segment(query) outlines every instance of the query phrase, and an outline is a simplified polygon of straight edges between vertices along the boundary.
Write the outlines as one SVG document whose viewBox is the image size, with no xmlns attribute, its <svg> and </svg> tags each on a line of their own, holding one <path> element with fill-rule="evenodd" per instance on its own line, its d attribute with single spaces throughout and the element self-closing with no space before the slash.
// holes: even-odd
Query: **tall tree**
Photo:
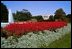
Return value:
<svg viewBox="0 0 72 49">
<path fill-rule="evenodd" d="M 63 20 L 66 15 L 66 14 L 62 8 L 60 8 L 56 10 L 54 14 L 55 14 L 54 17 L 56 19 L 62 19 Z"/>
<path fill-rule="evenodd" d="M 0 8 L 1 6 L 1 22 L 8 22 L 8 10 L 6 6 L 6 4 L 5 6 L 2 2 Z"/>
<path fill-rule="evenodd" d="M 13 13 L 13 14 L 15 21 L 23 21 L 30 20 L 32 16 L 30 12 L 28 10 L 24 9 L 22 11 L 18 11 L 15 13 Z"/>
</svg>

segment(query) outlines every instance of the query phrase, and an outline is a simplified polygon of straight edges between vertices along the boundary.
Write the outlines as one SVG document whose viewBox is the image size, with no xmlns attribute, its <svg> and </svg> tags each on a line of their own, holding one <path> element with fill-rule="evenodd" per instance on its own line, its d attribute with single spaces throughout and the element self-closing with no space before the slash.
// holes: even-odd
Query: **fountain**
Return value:
<svg viewBox="0 0 72 49">
<path fill-rule="evenodd" d="M 9 8 L 9 12 L 8 21 L 9 23 L 13 23 L 14 21 L 11 10 Z"/>
<path fill-rule="evenodd" d="M 8 17 L 8 23 L 5 23 L 1 22 L 1 27 L 5 27 L 7 25 L 11 23 L 14 23 L 14 21 L 11 10 L 10 8 L 8 11 L 9 12 Z"/>
</svg>

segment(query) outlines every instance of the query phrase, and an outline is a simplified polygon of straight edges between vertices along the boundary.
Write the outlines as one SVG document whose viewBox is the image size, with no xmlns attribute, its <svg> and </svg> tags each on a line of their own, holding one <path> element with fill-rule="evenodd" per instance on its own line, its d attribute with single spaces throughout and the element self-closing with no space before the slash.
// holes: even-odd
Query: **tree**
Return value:
<svg viewBox="0 0 72 49">
<path fill-rule="evenodd" d="M 43 19 L 41 15 L 37 15 L 39 16 L 33 16 L 32 19 L 37 19 L 37 21 L 43 21 Z"/>
<path fill-rule="evenodd" d="M 71 19 L 71 14 L 67 14 L 66 17 Z"/>
<path fill-rule="evenodd" d="M 54 19 L 53 15 L 50 15 L 49 17 L 49 21 L 54 21 Z"/>
<path fill-rule="evenodd" d="M 69 15 L 66 15 L 66 20 L 67 22 L 71 22 L 71 14 L 67 14 Z"/>
<path fill-rule="evenodd" d="M 1 4 L 1 22 L 8 22 L 8 10 L 6 6 L 6 4 L 5 6 L 2 2 Z"/>
<path fill-rule="evenodd" d="M 63 20 L 65 18 L 66 14 L 62 8 L 60 8 L 56 10 L 54 14 L 55 14 L 54 17 L 54 19 L 59 19 Z"/>
<path fill-rule="evenodd" d="M 13 13 L 13 14 L 15 21 L 25 21 L 30 20 L 32 16 L 30 12 L 28 10 L 24 9 L 22 11 L 18 11 L 15 13 Z"/>
</svg>

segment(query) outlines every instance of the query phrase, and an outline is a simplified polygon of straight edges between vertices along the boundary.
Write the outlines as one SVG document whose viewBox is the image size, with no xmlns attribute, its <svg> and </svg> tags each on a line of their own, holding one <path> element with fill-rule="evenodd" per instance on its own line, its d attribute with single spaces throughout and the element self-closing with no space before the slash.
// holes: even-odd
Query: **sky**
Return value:
<svg viewBox="0 0 72 49">
<path fill-rule="evenodd" d="M 46 15 L 44 16 L 48 15 L 46 16 L 50 15 L 54 15 L 55 11 L 60 8 L 62 8 L 65 12 L 67 14 L 71 14 L 71 1 L 0 1 L 3 3 L 7 6 L 8 9 L 11 9 L 12 13 L 14 13 L 18 10 L 19 11 L 23 9 L 28 9 L 26 10 L 30 11 L 33 16 L 40 15 Z"/>
</svg>

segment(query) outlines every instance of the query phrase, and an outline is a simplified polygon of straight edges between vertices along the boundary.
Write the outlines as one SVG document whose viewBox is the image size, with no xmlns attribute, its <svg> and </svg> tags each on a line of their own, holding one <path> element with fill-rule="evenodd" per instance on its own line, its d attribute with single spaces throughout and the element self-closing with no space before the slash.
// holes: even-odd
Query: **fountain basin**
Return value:
<svg viewBox="0 0 72 49">
<path fill-rule="evenodd" d="M 9 24 L 10 23 L 1 23 L 1 27 L 3 28 Z"/>
</svg>

